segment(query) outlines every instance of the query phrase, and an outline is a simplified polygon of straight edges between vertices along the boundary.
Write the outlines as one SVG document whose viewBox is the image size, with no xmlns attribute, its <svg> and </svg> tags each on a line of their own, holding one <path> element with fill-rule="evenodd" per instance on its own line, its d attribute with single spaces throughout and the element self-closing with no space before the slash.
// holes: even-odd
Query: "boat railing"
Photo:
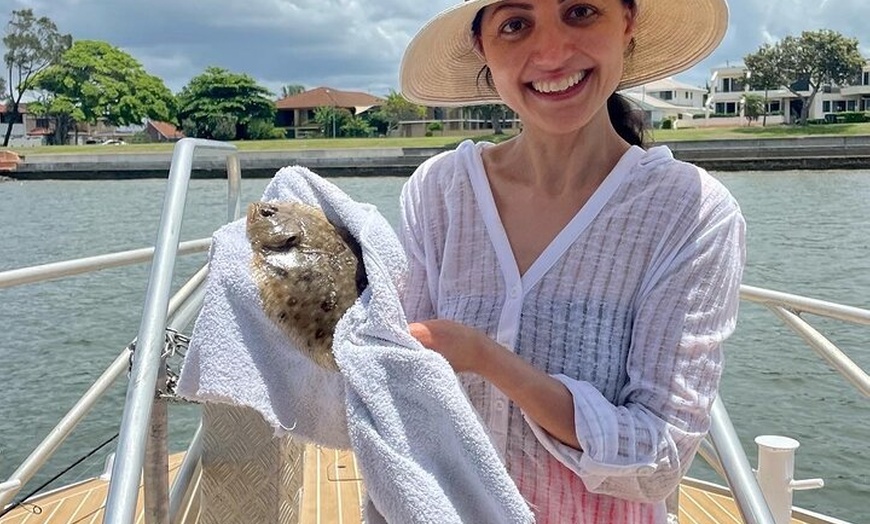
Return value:
<svg viewBox="0 0 870 524">
<path fill-rule="evenodd" d="M 801 314 L 806 313 L 861 325 L 870 325 L 870 310 L 847 306 L 831 302 L 751 286 L 743 285 L 739 293 L 742 300 L 763 305 L 784 322 L 790 329 L 803 338 L 808 345 L 836 371 L 866 397 L 870 397 L 870 376 L 838 347 L 810 324 Z M 771 508 L 766 500 L 791 500 L 790 494 L 763 493 L 756 473 L 749 464 L 747 457 L 721 398 L 716 398 L 711 413 L 711 426 L 708 437 L 699 450 L 700 455 L 727 483 L 731 489 L 745 523 L 750 524 L 775 524 L 774 513 L 787 515 L 790 508 Z M 791 480 L 791 484 L 779 482 L 782 490 L 818 487 L 821 481 L 805 482 Z"/>
<path fill-rule="evenodd" d="M 164 368 L 162 359 L 167 323 L 167 310 L 184 209 L 195 151 L 199 149 L 221 152 L 227 155 L 228 202 L 227 221 L 233 221 L 241 214 L 241 179 L 240 166 L 235 146 L 221 142 L 186 138 L 177 143 L 173 154 L 141 322 L 137 338 L 137 345 L 125 402 L 116 454 L 124 459 L 115 461 L 109 486 L 104 523 L 110 524 L 133 523 L 135 516 L 140 478 L 144 478 L 146 522 L 166 522 L 168 518 L 168 484 L 166 474 L 168 458 L 166 429 L 167 425 L 166 404 L 154 401 L 159 375 Z M 148 453 L 147 470 L 143 471 Z"/>
<path fill-rule="evenodd" d="M 116 381 L 130 369 L 130 360 L 136 340 L 128 344 L 48 434 L 0 487 L 0 510 L 8 505 L 23 486 L 33 478 Z M 149 261 L 153 248 L 134 250 L 9 271 L 0 273 L 0 289 L 22 284 L 44 282 L 69 276 L 97 271 L 110 267 L 119 267 Z M 190 323 L 201 305 L 207 268 L 203 266 L 175 293 L 168 305 L 169 326 L 179 331 Z M 209 239 L 181 243 L 185 247 L 179 251 L 188 254 L 205 251 L 209 245 Z M 108 266 L 106 260 L 113 261 Z"/>
<path fill-rule="evenodd" d="M 240 169 L 234 146 L 219 142 L 185 138 L 175 146 L 157 241 L 154 247 L 0 272 L 0 288 L 50 280 L 112 267 L 151 261 L 152 265 L 143 315 L 135 343 L 126 347 L 7 481 L 0 483 L 0 511 L 40 469 L 116 379 L 131 370 L 116 455 L 124 458 L 114 461 L 104 519 L 106 523 L 128 524 L 133 522 L 141 478 L 145 482 L 145 523 L 173 522 L 195 479 L 202 448 L 202 429 L 197 429 L 171 488 L 167 480 L 167 446 L 165 402 L 155 402 L 155 396 L 165 370 L 163 353 L 167 329 L 181 330 L 193 320 L 202 302 L 207 267 L 203 267 L 170 298 L 170 288 L 176 256 L 207 250 L 209 238 L 179 243 L 180 229 L 195 150 L 215 151 L 227 155 L 228 191 L 227 219 L 232 222 L 241 214 Z M 870 311 L 795 295 L 743 285 L 740 299 L 764 305 L 800 336 L 844 378 L 866 396 L 870 396 L 870 376 L 841 350 L 810 325 L 800 314 L 808 313 L 863 325 L 870 325 Z M 721 398 L 712 405 L 710 437 L 700 447 L 700 454 L 729 485 L 747 524 L 774 524 L 774 519 Z"/>
<path fill-rule="evenodd" d="M 168 500 L 166 414 L 164 402 L 154 402 L 159 380 L 165 377 L 165 356 L 163 351 L 168 331 L 182 329 L 193 320 L 202 302 L 207 267 L 203 267 L 170 298 L 176 258 L 181 255 L 204 251 L 210 246 L 210 238 L 180 243 L 180 231 L 194 156 L 200 152 L 218 153 L 226 157 L 228 187 L 227 202 L 227 220 L 232 221 L 239 217 L 241 208 L 241 172 L 235 145 L 216 141 L 185 138 L 175 144 L 155 247 L 120 252 L 0 272 L 0 288 L 52 280 L 109 268 L 147 262 L 152 264 L 142 319 L 137 336 L 108 367 L 46 437 L 5 482 L 0 483 L 0 512 L 51 457 L 114 382 L 129 369 L 130 375 L 116 455 L 124 458 L 113 462 L 104 522 L 133 522 L 138 495 L 140 478 L 144 478 L 147 522 L 168 522 L 170 508 L 179 504 Z M 199 435 L 198 431 L 171 491 L 175 494 L 191 476 L 189 462 L 195 459 Z"/>
</svg>

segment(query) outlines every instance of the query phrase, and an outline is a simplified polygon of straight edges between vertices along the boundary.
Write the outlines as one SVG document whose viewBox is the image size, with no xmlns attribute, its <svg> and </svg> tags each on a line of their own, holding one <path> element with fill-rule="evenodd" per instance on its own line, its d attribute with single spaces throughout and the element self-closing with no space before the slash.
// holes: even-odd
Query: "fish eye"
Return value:
<svg viewBox="0 0 870 524">
<path fill-rule="evenodd" d="M 260 216 L 264 218 L 268 218 L 275 215 L 276 211 L 276 210 L 273 206 L 270 206 L 266 207 L 260 207 L 259 212 Z"/>
<path fill-rule="evenodd" d="M 299 235 L 290 235 L 285 241 L 282 246 L 283 249 L 289 249 L 294 247 L 299 244 Z"/>
</svg>

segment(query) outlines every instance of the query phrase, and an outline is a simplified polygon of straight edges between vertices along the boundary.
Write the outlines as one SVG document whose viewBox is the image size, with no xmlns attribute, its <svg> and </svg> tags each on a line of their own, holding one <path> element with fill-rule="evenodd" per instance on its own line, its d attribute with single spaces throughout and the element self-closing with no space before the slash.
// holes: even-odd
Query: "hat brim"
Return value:
<svg viewBox="0 0 870 524">
<path fill-rule="evenodd" d="M 400 89 L 404 97 L 412 102 L 430 106 L 452 107 L 502 102 L 498 93 L 487 84 L 481 72 L 485 64 L 481 56 L 475 51 L 471 25 L 476 13 L 484 7 L 503 0 L 471 0 L 456 5 L 442 12 L 427 23 L 412 40 L 407 47 L 400 66 Z M 635 48 L 626 58 L 623 75 L 617 90 L 629 88 L 667 77 L 690 68 L 708 56 L 724 38 L 728 23 L 728 7 L 725 0 L 637 0 L 638 16 L 634 34 Z"/>
</svg>

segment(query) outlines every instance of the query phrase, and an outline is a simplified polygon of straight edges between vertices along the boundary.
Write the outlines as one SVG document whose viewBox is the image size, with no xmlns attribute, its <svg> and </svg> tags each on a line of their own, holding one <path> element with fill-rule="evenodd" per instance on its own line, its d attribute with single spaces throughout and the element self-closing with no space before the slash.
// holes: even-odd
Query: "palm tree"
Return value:
<svg viewBox="0 0 870 524">
<path fill-rule="evenodd" d="M 298 94 L 302 93 L 307 89 L 302 85 L 294 84 L 283 85 L 281 91 L 281 97 L 284 98 Z"/>
</svg>

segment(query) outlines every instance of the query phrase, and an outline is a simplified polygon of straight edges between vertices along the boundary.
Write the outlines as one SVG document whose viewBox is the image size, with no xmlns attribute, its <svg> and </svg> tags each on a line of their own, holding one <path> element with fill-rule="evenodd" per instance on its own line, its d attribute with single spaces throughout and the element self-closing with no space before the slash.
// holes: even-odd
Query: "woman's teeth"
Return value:
<svg viewBox="0 0 870 524">
<path fill-rule="evenodd" d="M 582 71 L 573 75 L 554 81 L 536 81 L 531 84 L 534 90 L 543 93 L 556 93 L 564 91 L 579 83 L 586 75 L 586 71 Z"/>
</svg>

